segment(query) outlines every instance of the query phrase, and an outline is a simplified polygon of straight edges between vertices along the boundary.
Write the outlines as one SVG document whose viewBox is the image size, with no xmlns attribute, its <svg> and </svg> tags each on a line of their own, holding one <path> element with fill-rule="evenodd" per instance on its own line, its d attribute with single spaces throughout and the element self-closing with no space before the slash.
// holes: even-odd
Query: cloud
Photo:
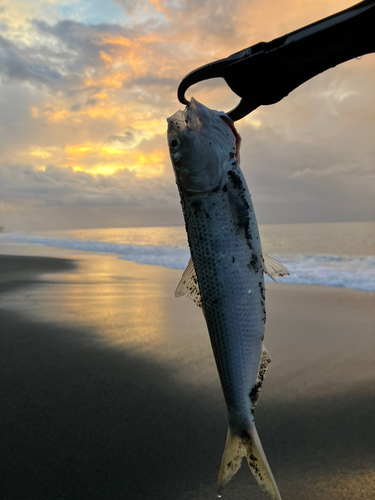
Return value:
<svg viewBox="0 0 375 500">
<path fill-rule="evenodd" d="M 20 47 L 0 36 L 0 70 L 2 77 L 11 81 L 14 80 L 27 81 L 34 84 L 45 84 L 54 86 L 55 82 L 62 78 L 62 74 L 58 71 L 56 63 L 51 64 L 51 56 L 57 56 L 52 52 L 47 50 L 37 51 L 29 47 Z"/>
<path fill-rule="evenodd" d="M 158 207 L 177 203 L 177 196 L 174 184 L 170 179 L 165 180 L 158 178 L 140 178 L 134 173 L 124 170 L 117 172 L 111 176 L 98 175 L 94 176 L 82 171 L 75 171 L 71 168 L 60 168 L 50 165 L 43 170 L 36 170 L 26 165 L 10 165 L 2 164 L 0 168 L 0 198 L 4 206 L 15 201 L 21 206 L 32 204 L 45 207 L 68 206 L 87 206 L 96 207 L 105 206 L 114 207 L 118 206 L 131 207 Z"/>
<path fill-rule="evenodd" d="M 289 176 L 290 179 L 307 178 L 311 178 L 332 177 L 346 175 L 348 174 L 357 176 L 362 174 L 371 172 L 368 166 L 349 165 L 341 164 L 336 164 L 324 169 L 314 169 L 307 167 L 302 170 L 298 170 Z M 372 169 L 374 174 L 375 173 L 375 169 Z"/>
<path fill-rule="evenodd" d="M 179 86 L 180 79 L 176 78 L 168 77 L 164 77 L 153 74 L 149 72 L 141 76 L 136 78 L 132 81 L 134 85 L 141 86 L 146 86 L 167 87 L 170 89 L 174 90 Z"/>
<path fill-rule="evenodd" d="M 26 205 L 38 206 L 40 220 L 67 207 L 83 214 L 88 209 L 112 212 L 117 207 L 146 207 L 151 211 L 162 206 L 174 213 L 180 210 L 165 139 L 166 117 L 184 107 L 177 102 L 176 89 L 182 77 L 196 67 L 226 56 L 262 40 L 270 40 L 351 5 L 350 0 L 306 0 L 303 5 L 297 0 L 281 3 L 274 0 L 210 0 L 203 2 L 196 0 L 116 0 L 113 15 L 122 8 L 123 15 L 115 18 L 108 14 L 101 23 L 101 11 L 95 2 L 52 0 L 25 2 L 14 0 L 1 12 L 3 28 L 0 38 L 0 77 L 3 98 L 0 102 L 0 202 L 27 214 Z M 304 84 L 275 106 L 260 108 L 237 125 L 242 137 L 242 164 L 261 222 L 293 222 L 373 218 L 374 208 L 370 186 L 374 183 L 375 129 L 373 90 L 375 73 L 372 55 L 341 65 Z M 239 100 L 218 78 L 195 86 L 188 92 L 210 108 L 230 110 Z"/>
<path fill-rule="evenodd" d="M 139 145 L 144 139 L 150 137 L 146 130 L 138 130 L 131 127 L 127 127 L 126 129 L 122 130 L 119 134 L 113 135 L 108 136 L 105 142 L 105 144 L 116 149 L 132 149 Z"/>
</svg>

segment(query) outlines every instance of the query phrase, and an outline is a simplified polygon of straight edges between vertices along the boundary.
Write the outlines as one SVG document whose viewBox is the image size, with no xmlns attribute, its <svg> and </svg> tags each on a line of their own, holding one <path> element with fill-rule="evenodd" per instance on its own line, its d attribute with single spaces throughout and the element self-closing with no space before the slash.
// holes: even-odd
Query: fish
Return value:
<svg viewBox="0 0 375 500">
<path fill-rule="evenodd" d="M 217 492 L 220 498 L 223 489 L 239 469 L 244 457 L 259 486 L 271 500 L 282 500 L 265 454 L 255 426 L 254 411 L 268 366 L 271 360 L 268 352 L 263 343 L 266 316 L 265 299 L 264 272 L 272 278 L 289 274 L 287 269 L 277 261 L 262 253 L 261 240 L 250 194 L 240 167 L 240 149 L 241 139 L 231 119 L 223 112 L 212 110 L 192 98 L 185 110 L 180 110 L 167 119 L 168 125 L 167 136 L 170 154 L 181 202 L 191 257 L 175 292 L 175 297 L 186 296 L 191 299 L 202 309 L 206 322 L 228 413 L 228 430 L 218 475 Z"/>
</svg>

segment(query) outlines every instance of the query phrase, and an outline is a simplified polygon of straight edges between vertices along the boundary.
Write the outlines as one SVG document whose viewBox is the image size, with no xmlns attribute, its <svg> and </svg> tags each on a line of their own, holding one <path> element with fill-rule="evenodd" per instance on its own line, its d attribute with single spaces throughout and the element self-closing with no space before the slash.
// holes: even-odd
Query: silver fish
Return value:
<svg viewBox="0 0 375 500">
<path fill-rule="evenodd" d="M 229 424 L 226 441 L 218 476 L 218 495 L 241 466 L 242 459 L 246 457 L 249 466 L 257 482 L 271 500 L 282 500 L 264 452 L 254 424 L 254 410 L 265 373 L 270 362 L 269 354 L 263 345 L 264 329 L 266 317 L 265 302 L 264 271 L 272 277 L 288 274 L 287 269 L 276 261 L 263 255 L 256 218 L 247 185 L 239 166 L 239 151 L 241 139 L 231 119 L 224 113 L 208 109 L 193 98 L 184 111 L 178 111 L 168 119 L 168 139 L 170 154 L 180 195 L 191 254 L 191 259 L 176 290 L 176 296 L 186 295 L 197 303 L 203 310 L 227 407 Z"/>
</svg>

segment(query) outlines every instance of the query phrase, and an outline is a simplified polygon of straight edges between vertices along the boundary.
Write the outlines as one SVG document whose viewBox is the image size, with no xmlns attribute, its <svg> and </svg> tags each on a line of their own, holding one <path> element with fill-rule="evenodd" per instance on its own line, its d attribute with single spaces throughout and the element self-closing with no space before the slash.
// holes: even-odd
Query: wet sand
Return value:
<svg viewBox="0 0 375 500">
<path fill-rule="evenodd" d="M 202 314 L 190 300 L 174 298 L 174 290 L 182 272 L 158 267 L 140 266 L 108 256 L 97 256 L 42 250 L 43 257 L 9 256 L 0 255 L 0 291 L 1 449 L 0 498 L 7 500 L 143 500 L 215 499 L 215 481 L 226 431 L 226 412 Z M 274 284 L 268 284 L 266 345 L 273 358 L 256 411 L 257 428 L 284 500 L 369 500 L 375 496 L 375 294 L 332 288 Z M 228 486 L 222 498 L 260 500 L 264 497 L 245 464 Z"/>
</svg>

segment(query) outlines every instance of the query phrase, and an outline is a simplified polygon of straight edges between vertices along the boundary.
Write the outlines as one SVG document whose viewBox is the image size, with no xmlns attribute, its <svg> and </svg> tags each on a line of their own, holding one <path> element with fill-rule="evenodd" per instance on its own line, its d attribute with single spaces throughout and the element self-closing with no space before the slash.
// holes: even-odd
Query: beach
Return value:
<svg viewBox="0 0 375 500">
<path fill-rule="evenodd" d="M 227 423 L 225 406 L 202 313 L 193 302 L 185 298 L 175 299 L 174 291 L 182 273 L 178 270 L 136 264 L 113 256 L 39 247 L 9 247 L 0 249 L 1 401 L 2 452 L 1 457 L 0 499 L 9 500 L 144 500 L 202 500 L 216 497 L 216 477 L 225 439 Z M 265 342 L 273 360 L 267 374 L 255 415 L 259 435 L 282 496 L 289 500 L 368 500 L 375 496 L 375 292 L 316 286 L 268 283 L 266 293 L 267 318 Z M 265 498 L 245 463 L 224 491 L 222 498 L 232 500 Z"/>
</svg>

